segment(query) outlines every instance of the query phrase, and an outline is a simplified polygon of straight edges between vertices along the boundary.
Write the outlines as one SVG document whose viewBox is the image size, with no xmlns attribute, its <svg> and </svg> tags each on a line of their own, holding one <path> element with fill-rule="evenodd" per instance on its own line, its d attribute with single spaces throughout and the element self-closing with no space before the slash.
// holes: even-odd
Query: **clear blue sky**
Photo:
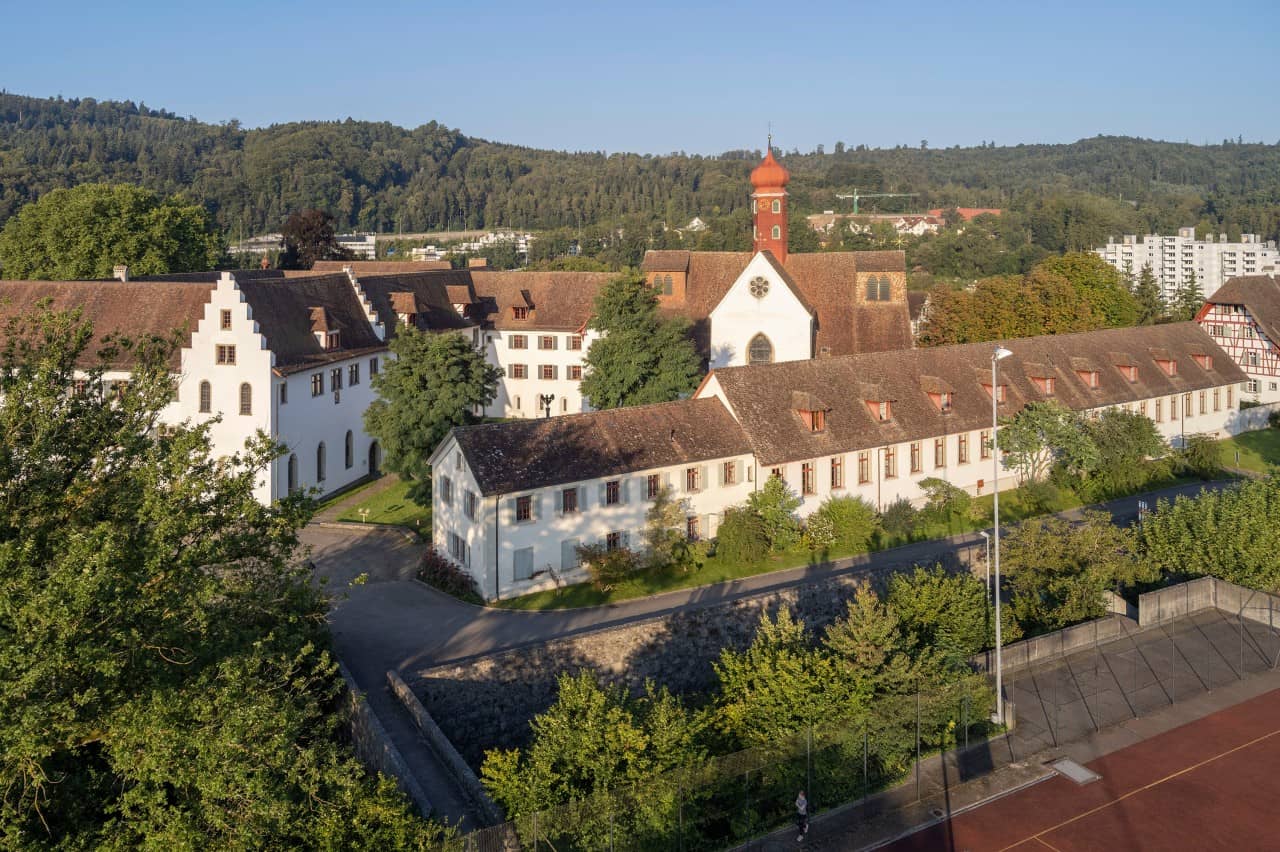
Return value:
<svg viewBox="0 0 1280 852">
<path fill-rule="evenodd" d="M 1103 133 L 1205 143 L 1227 137 L 1274 143 L 1280 138 L 1280 110 L 1275 109 L 1275 6 L 1264 2 L 973 2 L 821 0 L 800 3 L 594 2 L 280 2 L 274 3 L 86 2 L 11 3 L 4 16 L 7 35 L 0 57 L 0 87 L 26 95 L 131 99 L 215 123 L 234 118 L 249 126 L 305 119 L 369 118 L 411 127 L 434 119 L 470 135 L 531 146 L 575 150 L 714 153 L 735 148 L 762 148 L 770 120 L 778 146 L 806 151 L 838 141 L 875 146 L 1038 142 L 1063 142 Z"/>
</svg>

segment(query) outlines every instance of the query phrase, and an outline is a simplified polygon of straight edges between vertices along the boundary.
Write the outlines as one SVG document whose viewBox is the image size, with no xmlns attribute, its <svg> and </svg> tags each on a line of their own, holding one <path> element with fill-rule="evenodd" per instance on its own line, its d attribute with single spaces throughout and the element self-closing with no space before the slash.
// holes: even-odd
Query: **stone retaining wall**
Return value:
<svg viewBox="0 0 1280 852">
<path fill-rule="evenodd" d="M 365 694 L 359 688 L 343 664 L 339 663 L 339 670 L 346 686 L 344 701 L 353 748 L 359 761 L 371 771 L 380 773 L 396 780 L 401 789 L 411 798 L 424 818 L 432 814 L 432 805 L 378 718 L 368 704 Z"/>
</svg>

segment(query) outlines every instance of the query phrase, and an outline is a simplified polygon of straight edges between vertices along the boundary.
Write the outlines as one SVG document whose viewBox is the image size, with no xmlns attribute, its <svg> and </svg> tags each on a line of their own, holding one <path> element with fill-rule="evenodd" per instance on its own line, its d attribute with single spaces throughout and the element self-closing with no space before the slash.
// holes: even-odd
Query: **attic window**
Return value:
<svg viewBox="0 0 1280 852">
<path fill-rule="evenodd" d="M 997 403 L 1003 404 L 1007 398 L 1007 384 L 1001 382 L 996 388 L 995 396 Z M 992 397 L 992 386 L 990 382 L 983 382 L 983 390 L 987 393 L 988 397 Z"/>
<path fill-rule="evenodd" d="M 1048 376 L 1039 377 L 1033 376 L 1031 380 L 1042 394 L 1049 396 L 1054 395 L 1055 389 L 1055 381 L 1054 377 Z"/>
<path fill-rule="evenodd" d="M 802 422 L 809 431 L 814 432 L 821 432 L 825 430 L 825 410 L 799 410 L 797 412 Z"/>
<path fill-rule="evenodd" d="M 892 401 L 888 400 L 866 400 L 865 403 L 870 414 L 879 422 L 889 422 L 892 418 Z"/>
<path fill-rule="evenodd" d="M 1136 365 L 1128 364 L 1120 364 L 1122 365 L 1117 365 L 1120 372 L 1128 381 L 1132 383 L 1137 381 L 1137 369 Z"/>
<path fill-rule="evenodd" d="M 514 320 L 527 320 L 529 317 L 529 308 L 526 306 L 516 306 L 512 308 Z"/>
<path fill-rule="evenodd" d="M 329 351 L 340 349 L 340 332 L 335 330 L 325 333 L 323 344 L 325 350 Z"/>
<path fill-rule="evenodd" d="M 1177 376 L 1177 362 L 1171 358 L 1167 359 L 1161 358 L 1157 358 L 1156 363 L 1165 374 L 1169 376 Z"/>
<path fill-rule="evenodd" d="M 1081 381 L 1088 387 L 1092 389 L 1097 389 L 1100 385 L 1100 375 L 1098 370 L 1076 370 L 1077 374 Z"/>
<path fill-rule="evenodd" d="M 793 391 L 791 401 L 791 407 L 797 414 L 807 429 L 812 432 L 821 432 L 825 430 L 825 415 L 828 407 L 812 394 L 799 391 Z"/>
<path fill-rule="evenodd" d="M 1213 361 L 1212 356 L 1202 353 L 1193 353 L 1192 357 L 1201 368 L 1205 370 L 1213 370 Z"/>
</svg>

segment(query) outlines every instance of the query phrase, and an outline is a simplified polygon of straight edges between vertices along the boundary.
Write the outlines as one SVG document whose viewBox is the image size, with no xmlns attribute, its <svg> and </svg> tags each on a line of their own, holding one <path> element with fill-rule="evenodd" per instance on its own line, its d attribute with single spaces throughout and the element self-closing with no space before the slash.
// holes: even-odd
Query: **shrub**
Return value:
<svg viewBox="0 0 1280 852">
<path fill-rule="evenodd" d="M 769 543 L 762 520 L 756 512 L 745 506 L 737 506 L 726 509 L 718 530 L 716 551 L 718 555 L 734 562 L 747 563 L 759 562 L 769 553 Z"/>
<path fill-rule="evenodd" d="M 803 535 L 804 542 L 811 551 L 827 551 L 836 543 L 836 532 L 834 524 L 830 516 L 818 513 L 814 513 L 808 520 Z"/>
<path fill-rule="evenodd" d="M 794 514 L 802 500 L 792 492 L 780 477 L 771 476 L 760 490 L 752 493 L 748 499 L 748 507 L 759 516 L 766 539 L 771 549 L 777 551 L 784 550 L 794 544 L 799 539 L 800 525 Z"/>
<path fill-rule="evenodd" d="M 636 574 L 643 565 L 639 555 L 627 548 L 621 547 L 610 550 L 605 544 L 578 545 L 576 552 L 580 561 L 586 568 L 594 586 L 601 591 L 610 591 L 618 584 Z"/>
<path fill-rule="evenodd" d="M 972 505 L 972 498 L 966 491 L 942 479 L 930 476 L 919 483 L 927 498 L 926 507 L 920 512 L 923 523 L 937 523 L 948 527 L 955 518 L 965 519 L 969 516 Z"/>
<path fill-rule="evenodd" d="M 899 498 L 885 507 L 881 514 L 881 526 L 889 535 L 900 538 L 909 539 L 914 531 L 918 520 L 918 512 L 906 498 Z"/>
<path fill-rule="evenodd" d="M 830 520 L 835 539 L 834 544 L 846 549 L 853 548 L 864 550 L 868 548 L 871 538 L 877 527 L 877 519 L 874 507 L 862 499 L 848 496 L 833 496 L 824 501 L 808 522 L 811 527 L 819 516 Z"/>
<path fill-rule="evenodd" d="M 1221 474 L 1221 465 L 1216 444 L 1209 437 L 1202 435 L 1187 436 L 1183 447 L 1178 451 L 1177 462 L 1181 471 L 1206 480 L 1212 479 Z"/>
<path fill-rule="evenodd" d="M 1023 484 L 1018 489 L 1028 514 L 1043 514 L 1056 511 L 1063 501 L 1062 489 L 1056 484 L 1046 481 L 1031 481 Z"/>
<path fill-rule="evenodd" d="M 1268 424 L 1270 428 L 1280 428 L 1280 410 L 1274 410 L 1268 416 Z"/>
<path fill-rule="evenodd" d="M 432 547 L 428 547 L 418 567 L 417 576 L 419 580 L 445 593 L 465 601 L 479 604 L 484 603 L 477 584 L 473 577 Z"/>
</svg>

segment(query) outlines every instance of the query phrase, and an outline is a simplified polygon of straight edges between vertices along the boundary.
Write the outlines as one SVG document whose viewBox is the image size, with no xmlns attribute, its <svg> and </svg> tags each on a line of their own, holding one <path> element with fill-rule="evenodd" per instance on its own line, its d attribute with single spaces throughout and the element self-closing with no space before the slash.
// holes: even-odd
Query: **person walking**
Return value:
<svg viewBox="0 0 1280 852">
<path fill-rule="evenodd" d="M 795 802 L 798 833 L 797 842 L 803 841 L 807 834 L 809 827 L 808 803 L 804 791 L 800 790 L 797 798 Z"/>
</svg>

